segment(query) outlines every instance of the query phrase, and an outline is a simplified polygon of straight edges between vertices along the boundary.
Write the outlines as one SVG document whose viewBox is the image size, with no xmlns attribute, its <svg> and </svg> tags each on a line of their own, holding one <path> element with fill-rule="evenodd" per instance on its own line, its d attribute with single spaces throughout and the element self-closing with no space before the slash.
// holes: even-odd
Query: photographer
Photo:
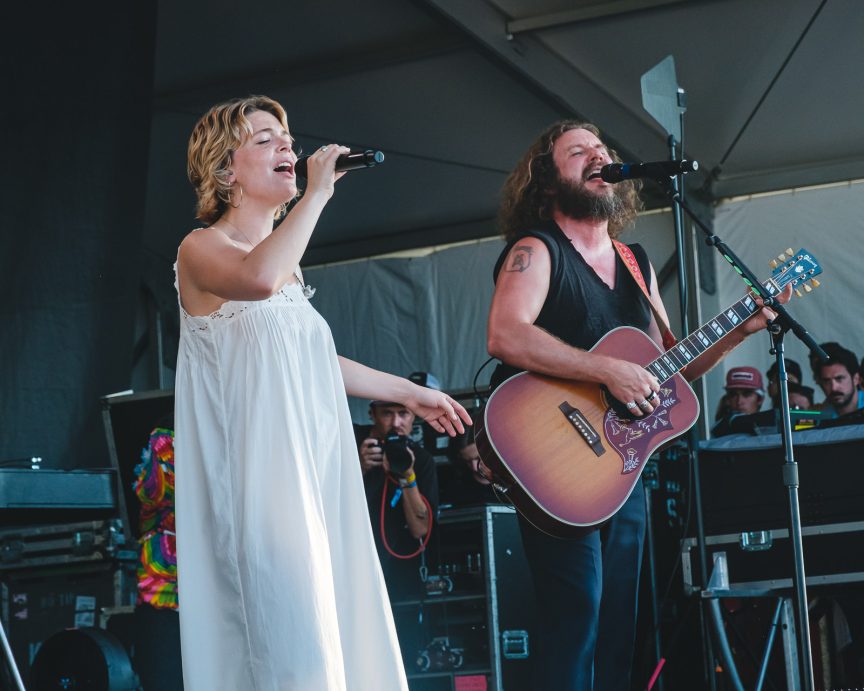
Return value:
<svg viewBox="0 0 864 691">
<path fill-rule="evenodd" d="M 410 439 L 415 415 L 402 404 L 385 401 L 371 401 L 369 411 L 372 427 L 359 445 L 359 454 L 370 518 L 381 565 L 391 598 L 417 591 L 420 587 L 421 548 L 428 540 L 438 505 L 438 485 L 434 459 L 426 450 Z"/>
</svg>

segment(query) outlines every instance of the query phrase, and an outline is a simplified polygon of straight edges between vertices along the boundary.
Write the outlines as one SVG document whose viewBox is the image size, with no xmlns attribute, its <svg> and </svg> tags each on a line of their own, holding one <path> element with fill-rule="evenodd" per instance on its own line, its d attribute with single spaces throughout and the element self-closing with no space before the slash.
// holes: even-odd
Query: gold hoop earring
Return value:
<svg viewBox="0 0 864 691">
<path fill-rule="evenodd" d="M 235 205 L 233 202 L 233 194 L 231 194 L 231 190 L 233 190 L 233 184 L 230 191 L 229 189 L 229 204 L 234 208 L 239 208 L 242 203 L 243 199 L 243 190 L 241 185 L 237 185 L 240 191 L 240 201 Z"/>
</svg>

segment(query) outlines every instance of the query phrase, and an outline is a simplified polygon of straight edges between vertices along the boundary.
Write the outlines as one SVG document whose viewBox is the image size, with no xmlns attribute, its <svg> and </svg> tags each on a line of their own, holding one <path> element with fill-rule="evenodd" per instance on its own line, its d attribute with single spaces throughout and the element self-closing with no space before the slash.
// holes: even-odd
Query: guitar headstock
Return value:
<svg viewBox="0 0 864 691">
<path fill-rule="evenodd" d="M 810 252 L 803 248 L 794 253 L 790 247 L 784 252 L 779 254 L 776 260 L 772 260 L 771 265 L 773 269 L 771 279 L 781 291 L 788 285 L 792 284 L 797 295 L 802 296 L 801 288 L 806 292 L 811 292 L 813 288 L 819 287 L 820 283 L 815 277 L 822 273 L 822 268 L 817 259 Z"/>
</svg>

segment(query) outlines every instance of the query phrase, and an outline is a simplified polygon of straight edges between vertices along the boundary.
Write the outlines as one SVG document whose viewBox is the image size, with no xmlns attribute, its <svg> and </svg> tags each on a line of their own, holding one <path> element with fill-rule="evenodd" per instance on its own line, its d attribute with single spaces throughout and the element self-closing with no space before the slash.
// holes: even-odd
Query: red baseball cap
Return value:
<svg viewBox="0 0 864 691">
<path fill-rule="evenodd" d="M 764 395 L 764 388 L 762 374 L 757 368 L 746 366 L 732 368 L 727 372 L 725 389 L 743 389 L 754 390 L 763 395 Z"/>
</svg>

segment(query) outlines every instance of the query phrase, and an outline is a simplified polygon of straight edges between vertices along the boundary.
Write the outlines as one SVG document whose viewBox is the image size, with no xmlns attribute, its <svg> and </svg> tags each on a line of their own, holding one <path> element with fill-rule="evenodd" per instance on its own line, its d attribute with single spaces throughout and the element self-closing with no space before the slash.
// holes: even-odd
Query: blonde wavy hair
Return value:
<svg viewBox="0 0 864 691">
<path fill-rule="evenodd" d="M 600 138 L 600 131 L 594 124 L 573 120 L 562 120 L 551 125 L 539 136 L 522 157 L 506 180 L 501 193 L 501 203 L 498 216 L 499 227 L 507 240 L 515 239 L 524 231 L 546 224 L 552 217 L 556 198 L 551 193 L 558 179 L 558 174 L 552 154 L 555 143 L 566 132 L 575 129 L 585 129 Z M 622 201 L 622 211 L 609 219 L 608 234 L 614 239 L 629 225 L 633 223 L 641 206 L 639 195 L 641 182 L 628 180 L 616 185 L 615 191 Z M 609 147 L 608 152 L 613 161 L 622 162 L 617 153 Z"/>
<path fill-rule="evenodd" d="M 194 126 L 189 142 L 187 154 L 187 175 L 195 190 L 197 198 L 196 217 L 207 225 L 212 225 L 223 215 L 229 205 L 236 205 L 233 196 L 233 187 L 228 181 L 233 154 L 254 132 L 247 116 L 256 111 L 264 111 L 273 115 L 287 131 L 287 116 L 283 107 L 277 102 L 265 96 L 252 96 L 238 98 L 212 106 Z M 279 219 L 285 212 L 287 204 L 282 204 L 273 219 Z"/>
</svg>

